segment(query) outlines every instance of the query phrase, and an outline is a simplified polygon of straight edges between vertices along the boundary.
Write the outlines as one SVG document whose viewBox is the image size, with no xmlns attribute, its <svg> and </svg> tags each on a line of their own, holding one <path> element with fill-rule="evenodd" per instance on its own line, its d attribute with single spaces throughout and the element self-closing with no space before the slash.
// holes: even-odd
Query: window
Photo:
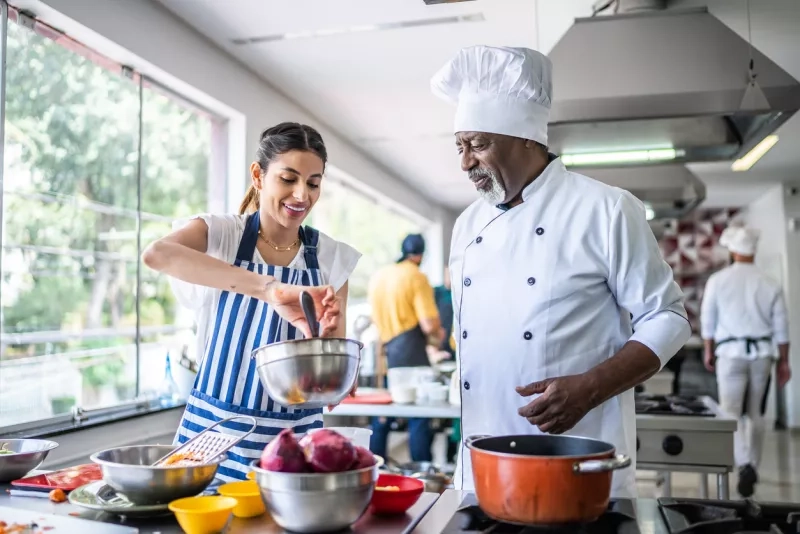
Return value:
<svg viewBox="0 0 800 534">
<path fill-rule="evenodd" d="M 348 305 L 353 307 L 366 301 L 369 278 L 378 269 L 399 259 L 402 239 L 410 233 L 424 233 L 424 223 L 410 218 L 391 209 L 331 176 L 326 176 L 323 182 L 320 198 L 310 215 L 307 224 L 319 229 L 332 237 L 356 248 L 363 255 L 349 281 Z"/>
<path fill-rule="evenodd" d="M 224 176 L 210 172 L 224 152 L 220 148 L 225 122 L 37 21 L 33 21 L 10 8 L 5 46 L 7 54 L 2 212 L 2 244 L 0 300 L 0 427 L 42 421 L 71 412 L 73 406 L 89 409 L 118 406 L 127 401 L 157 396 L 164 374 L 165 355 L 171 350 L 176 357 L 192 336 L 191 321 L 177 306 L 165 279 L 140 265 L 140 252 L 152 239 L 167 232 L 173 219 L 210 209 L 209 198 L 223 198 L 209 193 L 225 186 Z"/>
</svg>

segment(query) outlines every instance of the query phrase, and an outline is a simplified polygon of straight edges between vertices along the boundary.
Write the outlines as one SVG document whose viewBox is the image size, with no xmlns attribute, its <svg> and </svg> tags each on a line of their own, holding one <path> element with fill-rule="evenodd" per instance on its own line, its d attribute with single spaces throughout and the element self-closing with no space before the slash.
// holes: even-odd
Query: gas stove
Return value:
<svg viewBox="0 0 800 534">
<path fill-rule="evenodd" d="M 709 397 L 650 395 L 641 393 L 634 396 L 637 426 L 637 469 L 659 471 L 680 471 L 714 473 L 718 474 L 718 487 L 727 487 L 727 474 L 732 468 L 734 463 L 733 434 L 737 426 L 737 421 L 723 413 L 715 401 Z"/>
<path fill-rule="evenodd" d="M 661 498 L 658 503 L 668 534 L 787 534 L 800 532 L 800 504 L 760 503 L 752 500 L 738 501 L 726 501 L 694 499 Z"/>
<path fill-rule="evenodd" d="M 637 523 L 635 501 L 629 499 L 611 500 L 608 509 L 596 522 L 579 525 L 565 525 L 549 527 L 529 527 L 496 521 L 488 517 L 479 507 L 475 494 L 466 494 L 455 512 L 441 531 L 442 534 L 490 533 L 495 534 L 560 534 L 564 533 L 577 534 L 642 534 Z"/>
<path fill-rule="evenodd" d="M 528 527 L 506 524 L 489 519 L 479 508 L 474 493 L 447 489 L 414 529 L 414 534 L 466 534 L 482 532 L 524 534 L 570 533 L 577 534 L 785 534 L 800 532 L 800 504 L 759 503 L 751 500 L 741 501 L 671 498 L 630 500 L 626 499 L 612 500 L 606 513 L 593 523 L 559 528 Z"/>
<path fill-rule="evenodd" d="M 686 396 L 662 395 L 655 395 L 642 393 L 635 395 L 635 408 L 636 414 L 683 416 L 708 417 L 715 417 L 716 414 L 710 409 L 707 402 L 700 397 Z"/>
</svg>

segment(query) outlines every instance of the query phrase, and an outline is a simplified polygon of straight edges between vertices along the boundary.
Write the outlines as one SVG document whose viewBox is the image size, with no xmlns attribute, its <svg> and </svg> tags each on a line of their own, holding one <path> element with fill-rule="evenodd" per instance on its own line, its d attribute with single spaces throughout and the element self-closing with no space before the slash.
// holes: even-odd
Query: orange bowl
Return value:
<svg viewBox="0 0 800 534">
<path fill-rule="evenodd" d="M 417 502 L 425 487 L 424 482 L 414 478 L 398 475 L 381 473 L 378 478 L 371 502 L 372 512 L 376 514 L 403 514 Z"/>
</svg>

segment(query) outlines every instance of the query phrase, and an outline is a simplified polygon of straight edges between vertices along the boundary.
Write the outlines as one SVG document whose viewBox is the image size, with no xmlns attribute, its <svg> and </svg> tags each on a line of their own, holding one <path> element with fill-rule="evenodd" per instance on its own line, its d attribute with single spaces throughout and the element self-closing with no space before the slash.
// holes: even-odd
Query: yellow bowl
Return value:
<svg viewBox="0 0 800 534">
<path fill-rule="evenodd" d="M 247 480 L 254 481 L 256 480 L 256 475 L 254 471 L 249 471 L 246 476 Z"/>
<path fill-rule="evenodd" d="M 256 481 L 244 481 L 228 483 L 223 485 L 218 488 L 218 493 L 223 496 L 231 497 L 237 500 L 237 504 L 233 511 L 234 516 L 241 518 L 249 518 L 259 516 L 265 513 L 266 509 Z"/>
<path fill-rule="evenodd" d="M 216 534 L 222 532 L 226 527 L 231 517 L 232 511 L 237 504 L 237 500 L 231 497 L 217 496 L 201 496 L 179 499 L 169 504 L 169 510 L 173 512 L 182 529 L 188 534 Z"/>
</svg>

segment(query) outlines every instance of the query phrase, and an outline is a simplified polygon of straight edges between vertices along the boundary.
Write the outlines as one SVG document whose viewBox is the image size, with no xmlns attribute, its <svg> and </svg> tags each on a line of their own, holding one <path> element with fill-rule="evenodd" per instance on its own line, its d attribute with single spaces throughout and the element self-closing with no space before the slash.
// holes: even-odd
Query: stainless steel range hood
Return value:
<svg viewBox="0 0 800 534">
<path fill-rule="evenodd" d="M 704 183 L 683 165 L 677 164 L 664 164 L 656 166 L 630 166 L 610 168 L 604 167 L 590 167 L 580 169 L 580 173 L 613 186 L 628 190 L 643 202 L 652 211 L 650 215 L 653 221 L 668 219 L 681 219 L 701 204 L 706 199 L 706 188 Z"/>
<path fill-rule="evenodd" d="M 558 154 L 597 153 L 668 148 L 675 150 L 673 162 L 687 162 L 732 160 L 741 157 L 800 109 L 800 83 L 756 49 L 752 50 L 757 83 L 743 101 L 749 80 L 750 45 L 705 9 L 658 9 L 665 1 L 620 0 L 622 14 L 606 15 L 578 19 L 552 50 L 554 96 L 549 133 L 551 149 Z M 642 5 L 651 9 L 633 9 Z"/>
</svg>

